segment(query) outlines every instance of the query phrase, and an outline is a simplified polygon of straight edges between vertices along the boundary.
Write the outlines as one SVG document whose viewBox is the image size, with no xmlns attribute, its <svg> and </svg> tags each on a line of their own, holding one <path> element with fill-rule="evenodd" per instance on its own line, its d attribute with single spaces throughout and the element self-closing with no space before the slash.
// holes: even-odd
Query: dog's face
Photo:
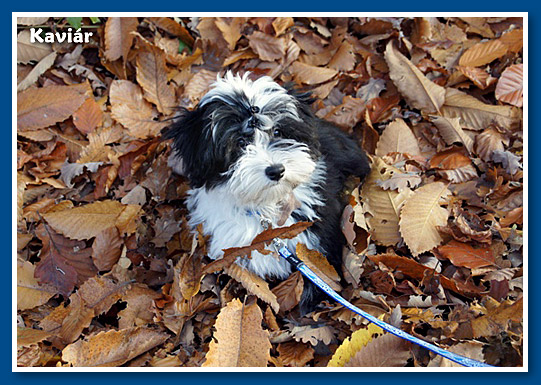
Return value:
<svg viewBox="0 0 541 385">
<path fill-rule="evenodd" d="M 207 93 L 193 111 L 184 110 L 177 121 L 165 134 L 167 138 L 173 138 L 173 155 L 181 159 L 183 173 L 189 177 L 193 186 L 211 188 L 224 185 L 240 204 L 252 207 L 277 203 L 289 196 L 293 189 L 309 180 L 316 168 L 316 162 L 320 155 L 318 138 L 312 121 L 313 117 L 301 100 L 266 76 L 251 82 L 247 76 L 239 77 L 228 73 L 223 79 L 219 79 L 212 90 Z"/>
</svg>

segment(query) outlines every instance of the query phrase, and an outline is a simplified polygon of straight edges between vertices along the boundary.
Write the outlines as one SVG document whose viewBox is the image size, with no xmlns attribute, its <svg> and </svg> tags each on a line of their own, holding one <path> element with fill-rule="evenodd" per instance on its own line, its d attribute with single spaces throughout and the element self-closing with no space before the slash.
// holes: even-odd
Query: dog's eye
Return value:
<svg viewBox="0 0 541 385">
<path fill-rule="evenodd" d="M 273 133 L 274 138 L 275 137 L 278 137 L 282 135 L 281 131 L 279 129 L 275 129 Z"/>
<path fill-rule="evenodd" d="M 245 147 L 247 143 L 246 139 L 241 137 L 237 141 L 238 146 L 241 147 Z"/>
</svg>

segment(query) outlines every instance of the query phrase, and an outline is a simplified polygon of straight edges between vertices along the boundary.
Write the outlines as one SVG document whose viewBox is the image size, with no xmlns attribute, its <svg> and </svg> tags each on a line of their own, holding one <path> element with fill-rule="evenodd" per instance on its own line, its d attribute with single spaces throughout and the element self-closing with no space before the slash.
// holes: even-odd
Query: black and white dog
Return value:
<svg viewBox="0 0 541 385">
<path fill-rule="evenodd" d="M 220 258 L 226 248 L 249 245 L 255 236 L 263 230 L 260 220 L 264 218 L 271 222 L 273 227 L 280 225 L 287 226 L 299 221 L 314 221 L 313 226 L 293 239 L 287 241 L 290 250 L 294 251 L 298 242 L 321 252 L 337 270 L 341 271 L 342 247 L 346 243 L 341 231 L 340 220 L 344 204 L 339 197 L 345 180 L 350 174 L 364 178 L 370 169 L 368 158 L 354 141 L 332 124 L 316 117 L 309 107 L 310 95 L 283 88 L 269 77 L 261 77 L 253 82 L 247 73 L 242 77 L 228 72 L 224 77 L 217 80 L 213 87 L 201 100 L 193 111 L 182 110 L 178 118 L 164 133 L 165 139 L 172 139 L 172 167 L 189 178 L 191 185 L 187 201 L 192 227 L 202 223 L 204 233 L 210 236 L 209 256 L 214 259 Z M 250 258 L 242 258 L 236 262 L 264 278 L 287 278 L 291 272 L 290 264 L 280 257 L 253 252 Z M 305 283 L 301 304 L 301 313 L 312 310 L 322 297 L 311 283 Z M 296 202 L 293 211 L 284 213 L 284 207 L 291 201 Z"/>
</svg>

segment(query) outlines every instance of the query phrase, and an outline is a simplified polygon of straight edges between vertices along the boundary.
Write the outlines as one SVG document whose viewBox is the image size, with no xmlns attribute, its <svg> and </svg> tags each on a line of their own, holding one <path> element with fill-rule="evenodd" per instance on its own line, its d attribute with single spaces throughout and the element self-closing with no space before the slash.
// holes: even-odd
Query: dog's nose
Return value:
<svg viewBox="0 0 541 385">
<path fill-rule="evenodd" d="M 270 166 L 265 169 L 265 172 L 269 179 L 276 181 L 280 180 L 283 176 L 284 175 L 285 167 L 281 164 L 275 164 Z"/>
</svg>

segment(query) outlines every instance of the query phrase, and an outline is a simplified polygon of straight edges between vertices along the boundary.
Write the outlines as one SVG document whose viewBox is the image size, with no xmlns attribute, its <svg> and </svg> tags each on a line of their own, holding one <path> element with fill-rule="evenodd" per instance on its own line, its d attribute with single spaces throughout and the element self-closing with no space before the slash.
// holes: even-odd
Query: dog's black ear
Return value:
<svg viewBox="0 0 541 385">
<path fill-rule="evenodd" d="M 198 107 L 191 111 L 182 107 L 171 125 L 162 130 L 163 140 L 172 139 L 170 165 L 177 171 L 182 171 L 181 173 L 189 178 L 193 187 L 201 187 L 205 182 L 212 165 L 211 155 L 209 146 L 210 140 L 210 133 L 208 127 L 208 122 L 205 121 L 204 109 Z"/>
<path fill-rule="evenodd" d="M 283 86 L 291 96 L 295 97 L 295 99 L 299 102 L 301 111 L 309 116 L 313 114 L 311 107 L 310 107 L 317 99 L 313 97 L 312 93 L 310 91 L 304 90 L 298 87 L 295 83 L 291 82 L 286 82 Z"/>
</svg>

